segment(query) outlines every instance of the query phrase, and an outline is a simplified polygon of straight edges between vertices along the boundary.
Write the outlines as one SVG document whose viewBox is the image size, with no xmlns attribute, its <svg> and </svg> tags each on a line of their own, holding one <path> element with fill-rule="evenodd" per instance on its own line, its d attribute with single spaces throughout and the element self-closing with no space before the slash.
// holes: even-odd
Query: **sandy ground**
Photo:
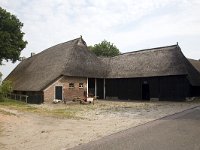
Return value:
<svg viewBox="0 0 200 150">
<path fill-rule="evenodd" d="M 2 130 L 0 137 L 0 149 L 4 150 L 37 150 L 41 149 L 46 150 L 62 150 L 70 148 L 80 144 L 84 143 L 101 138 L 104 136 L 132 127 L 163 117 L 167 115 L 182 111 L 189 108 L 195 107 L 200 105 L 200 103 L 176 102 L 151 102 L 147 103 L 141 102 L 112 102 L 100 101 L 97 103 L 109 103 L 110 107 L 106 109 L 97 108 L 97 109 L 82 112 L 79 116 L 85 118 L 80 120 L 72 119 L 61 119 L 53 117 L 49 117 L 26 112 L 19 112 L 15 110 L 9 110 L 5 108 L 0 108 L 0 110 L 6 111 L 15 115 L 4 114 L 0 112 L 0 131 Z M 34 107 L 42 107 L 52 109 L 56 106 L 52 104 L 41 104 Z M 55 107 L 58 108 L 63 108 L 66 106 L 64 104 L 60 104 Z"/>
</svg>

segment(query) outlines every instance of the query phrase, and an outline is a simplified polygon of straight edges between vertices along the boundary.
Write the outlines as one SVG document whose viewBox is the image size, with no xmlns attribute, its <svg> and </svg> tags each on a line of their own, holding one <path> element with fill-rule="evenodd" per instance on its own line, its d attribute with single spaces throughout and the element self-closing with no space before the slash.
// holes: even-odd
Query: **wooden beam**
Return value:
<svg viewBox="0 0 200 150">
<path fill-rule="evenodd" d="M 87 79 L 87 98 L 88 96 L 88 77 Z"/>
<path fill-rule="evenodd" d="M 95 98 L 97 95 L 97 79 L 95 77 Z"/>
<path fill-rule="evenodd" d="M 105 82 L 103 82 L 104 86 L 104 99 L 106 99 L 106 92 L 105 81 L 105 77 L 103 81 Z"/>
</svg>

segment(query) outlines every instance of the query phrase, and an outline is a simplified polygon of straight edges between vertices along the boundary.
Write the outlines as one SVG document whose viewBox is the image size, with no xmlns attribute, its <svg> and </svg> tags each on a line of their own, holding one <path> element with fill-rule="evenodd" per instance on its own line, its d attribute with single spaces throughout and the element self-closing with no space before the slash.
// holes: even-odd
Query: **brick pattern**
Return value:
<svg viewBox="0 0 200 150">
<path fill-rule="evenodd" d="M 79 77 L 72 77 L 64 76 L 60 78 L 44 90 L 43 89 L 44 97 L 44 102 L 50 102 L 50 103 L 54 100 L 55 96 L 55 86 L 62 86 L 63 88 L 63 98 L 66 100 L 71 100 L 75 97 L 79 97 L 83 98 L 84 96 L 84 91 L 87 91 L 87 78 Z M 74 83 L 74 88 L 69 88 L 69 83 Z M 83 88 L 79 88 L 79 83 L 83 83 Z"/>
</svg>

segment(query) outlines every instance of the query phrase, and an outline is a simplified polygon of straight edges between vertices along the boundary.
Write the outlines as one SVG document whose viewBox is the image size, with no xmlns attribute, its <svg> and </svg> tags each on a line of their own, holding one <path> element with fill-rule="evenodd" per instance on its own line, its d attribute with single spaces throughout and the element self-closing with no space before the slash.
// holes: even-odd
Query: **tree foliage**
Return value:
<svg viewBox="0 0 200 150">
<path fill-rule="evenodd" d="M 102 56 L 111 57 L 119 55 L 120 53 L 119 49 L 112 43 L 109 42 L 105 40 L 104 39 L 101 43 L 97 44 L 96 44 L 93 46 L 92 46 L 87 47 L 98 56 Z"/>
<path fill-rule="evenodd" d="M 23 26 L 23 25 L 16 16 L 11 14 L 4 9 L 3 10 L 0 6 L 0 65 L 2 62 L 2 60 L 6 60 L 6 61 L 10 60 L 13 62 L 14 62 L 19 59 L 20 54 L 21 52 L 25 47 L 27 43 L 27 41 L 24 41 L 23 38 L 24 33 L 20 30 Z"/>
<path fill-rule="evenodd" d="M 5 81 L 4 80 L 0 86 L 0 101 L 5 95 L 6 94 L 12 92 L 12 82 L 8 80 Z"/>
<path fill-rule="evenodd" d="M 0 93 L 8 93 L 12 91 L 12 82 L 8 80 L 5 81 L 3 81 L 1 86 L 0 84 Z"/>
<path fill-rule="evenodd" d="M 0 71 L 0 84 L 1 86 L 2 77 L 3 75 Z"/>
</svg>

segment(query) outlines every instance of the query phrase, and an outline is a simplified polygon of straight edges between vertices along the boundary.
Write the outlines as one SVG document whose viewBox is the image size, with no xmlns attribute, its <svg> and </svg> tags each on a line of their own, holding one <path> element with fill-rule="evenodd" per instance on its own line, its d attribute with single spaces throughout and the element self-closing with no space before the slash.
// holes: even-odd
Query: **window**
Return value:
<svg viewBox="0 0 200 150">
<path fill-rule="evenodd" d="M 69 88 L 74 88 L 74 83 L 69 83 Z"/>
<path fill-rule="evenodd" d="M 79 83 L 79 88 L 83 88 L 83 83 Z"/>
</svg>

